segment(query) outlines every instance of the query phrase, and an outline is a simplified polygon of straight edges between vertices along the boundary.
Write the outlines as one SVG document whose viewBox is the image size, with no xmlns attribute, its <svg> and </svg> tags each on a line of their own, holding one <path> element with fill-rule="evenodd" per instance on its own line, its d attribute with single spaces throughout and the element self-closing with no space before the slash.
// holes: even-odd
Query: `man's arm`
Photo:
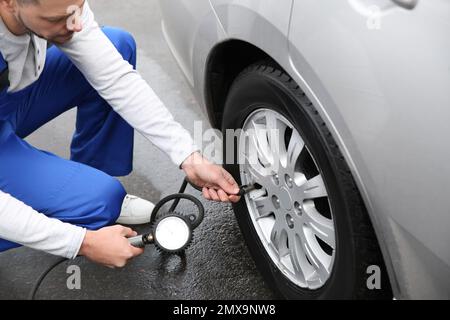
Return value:
<svg viewBox="0 0 450 320">
<path fill-rule="evenodd" d="M 39 213 L 29 206 L 8 194 L 0 191 L 0 238 L 20 244 L 34 249 L 44 251 L 56 255 L 68 258 L 75 258 L 78 253 L 85 236 L 86 230 L 82 228 L 47 217 L 43 214 Z"/>
<path fill-rule="evenodd" d="M 236 202 L 240 199 L 236 194 L 239 190 L 236 181 L 222 168 L 202 158 L 188 131 L 175 121 L 170 113 L 150 87 L 121 55 L 101 30 L 95 20 L 94 15 L 86 1 L 83 8 L 81 17 L 83 30 L 75 34 L 71 40 L 60 47 L 83 74 L 93 87 L 111 106 L 120 115 L 131 125 L 171 158 L 172 162 L 184 170 L 191 181 L 202 187 L 205 198 L 217 201 L 231 201 Z M 200 158 L 201 161 L 192 161 Z"/>
<path fill-rule="evenodd" d="M 31 248 L 67 258 L 72 259 L 78 255 L 82 255 L 95 262 L 110 267 L 123 267 L 128 260 L 143 253 L 143 249 L 132 247 L 126 238 L 138 235 L 137 233 L 129 228 L 118 225 L 103 228 L 96 231 L 87 231 L 83 228 L 48 217 L 8 194 L 0 191 L 0 239 L 11 241 Z"/>
<path fill-rule="evenodd" d="M 121 55 L 102 31 L 95 20 L 87 0 L 84 5 L 81 18 L 83 27 L 82 31 L 75 34 L 73 38 L 67 43 L 58 47 L 65 53 L 82 73 L 93 87 L 111 106 L 117 112 L 134 128 L 170 157 L 173 163 L 180 166 L 185 159 L 195 151 L 200 150 L 195 145 L 188 131 L 183 128 L 179 123 L 174 120 L 171 114 L 144 79 L 140 75 Z"/>
</svg>

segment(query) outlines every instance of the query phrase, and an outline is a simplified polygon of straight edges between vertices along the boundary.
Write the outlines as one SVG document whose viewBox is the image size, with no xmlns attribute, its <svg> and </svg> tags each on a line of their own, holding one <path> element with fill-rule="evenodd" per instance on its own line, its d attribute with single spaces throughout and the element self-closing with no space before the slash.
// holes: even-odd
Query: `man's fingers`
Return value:
<svg viewBox="0 0 450 320">
<path fill-rule="evenodd" d="M 138 256 L 144 253 L 144 249 L 142 248 L 138 248 L 131 245 L 132 249 L 131 248 L 133 256 L 134 257 Z"/>
<path fill-rule="evenodd" d="M 217 193 L 214 189 L 208 189 L 208 192 L 210 196 L 212 199 L 212 200 L 220 202 L 220 199 Z"/>
<path fill-rule="evenodd" d="M 220 188 L 223 189 L 226 193 L 231 194 L 238 194 L 239 192 L 239 186 L 231 175 L 231 174 L 226 171 L 225 169 L 221 168 L 222 178 L 223 179 L 219 179 L 218 183 Z"/>
<path fill-rule="evenodd" d="M 123 227 L 123 225 L 120 231 L 122 236 L 123 235 L 125 237 L 132 237 L 137 235 L 137 233 L 130 228 L 126 227 Z"/>
<path fill-rule="evenodd" d="M 229 202 L 229 198 L 227 194 L 222 190 L 221 189 L 217 191 L 217 193 L 219 197 L 221 202 Z"/>
<path fill-rule="evenodd" d="M 208 192 L 208 188 L 204 187 L 203 186 L 202 193 L 205 199 L 210 200 L 211 200 L 211 199 Z"/>
<path fill-rule="evenodd" d="M 239 196 L 234 195 L 230 195 L 229 197 L 228 195 L 229 200 L 234 203 L 235 203 L 239 202 L 241 197 Z"/>
<path fill-rule="evenodd" d="M 229 172 L 222 168 L 222 173 L 224 176 L 226 180 L 230 185 L 231 187 L 236 188 L 240 188 L 239 187 L 237 183 L 233 177 Z M 240 191 L 237 189 L 237 193 L 238 192 Z"/>
<path fill-rule="evenodd" d="M 229 184 L 233 186 L 236 185 L 237 187 L 237 184 L 235 180 L 231 174 L 227 171 L 224 168 L 223 170 L 223 174 L 225 178 L 229 183 Z"/>
</svg>

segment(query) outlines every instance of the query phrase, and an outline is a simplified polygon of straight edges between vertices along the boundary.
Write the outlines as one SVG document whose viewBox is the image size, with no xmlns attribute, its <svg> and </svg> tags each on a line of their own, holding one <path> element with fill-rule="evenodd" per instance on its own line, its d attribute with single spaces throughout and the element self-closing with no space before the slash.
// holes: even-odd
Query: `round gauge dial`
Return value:
<svg viewBox="0 0 450 320">
<path fill-rule="evenodd" d="M 165 251 L 170 252 L 176 252 L 184 250 L 190 243 L 192 236 L 192 229 L 188 220 L 182 216 L 174 215 L 168 215 L 170 216 L 165 216 L 158 220 L 155 226 L 154 231 L 154 236 L 155 242 L 159 248 Z"/>
</svg>

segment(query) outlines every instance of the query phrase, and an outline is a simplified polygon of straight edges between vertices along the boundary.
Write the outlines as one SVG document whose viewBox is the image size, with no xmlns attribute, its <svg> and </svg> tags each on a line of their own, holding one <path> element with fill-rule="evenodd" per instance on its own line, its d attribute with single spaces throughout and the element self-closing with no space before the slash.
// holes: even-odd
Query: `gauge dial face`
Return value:
<svg viewBox="0 0 450 320">
<path fill-rule="evenodd" d="M 190 236 L 191 231 L 189 227 L 186 222 L 181 218 L 172 216 L 163 219 L 158 223 L 154 232 L 154 235 L 160 247 L 167 250 L 172 251 L 178 250 L 184 247 L 188 243 Z"/>
</svg>

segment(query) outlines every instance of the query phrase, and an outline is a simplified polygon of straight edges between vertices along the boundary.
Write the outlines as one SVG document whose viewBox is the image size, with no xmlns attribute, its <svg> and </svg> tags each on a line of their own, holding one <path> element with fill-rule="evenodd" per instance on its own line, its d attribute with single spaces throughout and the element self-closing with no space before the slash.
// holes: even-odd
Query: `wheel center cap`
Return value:
<svg viewBox="0 0 450 320">
<path fill-rule="evenodd" d="M 281 188 L 280 193 L 280 198 L 279 196 L 280 201 L 280 205 L 286 210 L 291 210 L 292 206 L 292 200 L 290 194 L 287 189 L 283 188 Z"/>
</svg>

